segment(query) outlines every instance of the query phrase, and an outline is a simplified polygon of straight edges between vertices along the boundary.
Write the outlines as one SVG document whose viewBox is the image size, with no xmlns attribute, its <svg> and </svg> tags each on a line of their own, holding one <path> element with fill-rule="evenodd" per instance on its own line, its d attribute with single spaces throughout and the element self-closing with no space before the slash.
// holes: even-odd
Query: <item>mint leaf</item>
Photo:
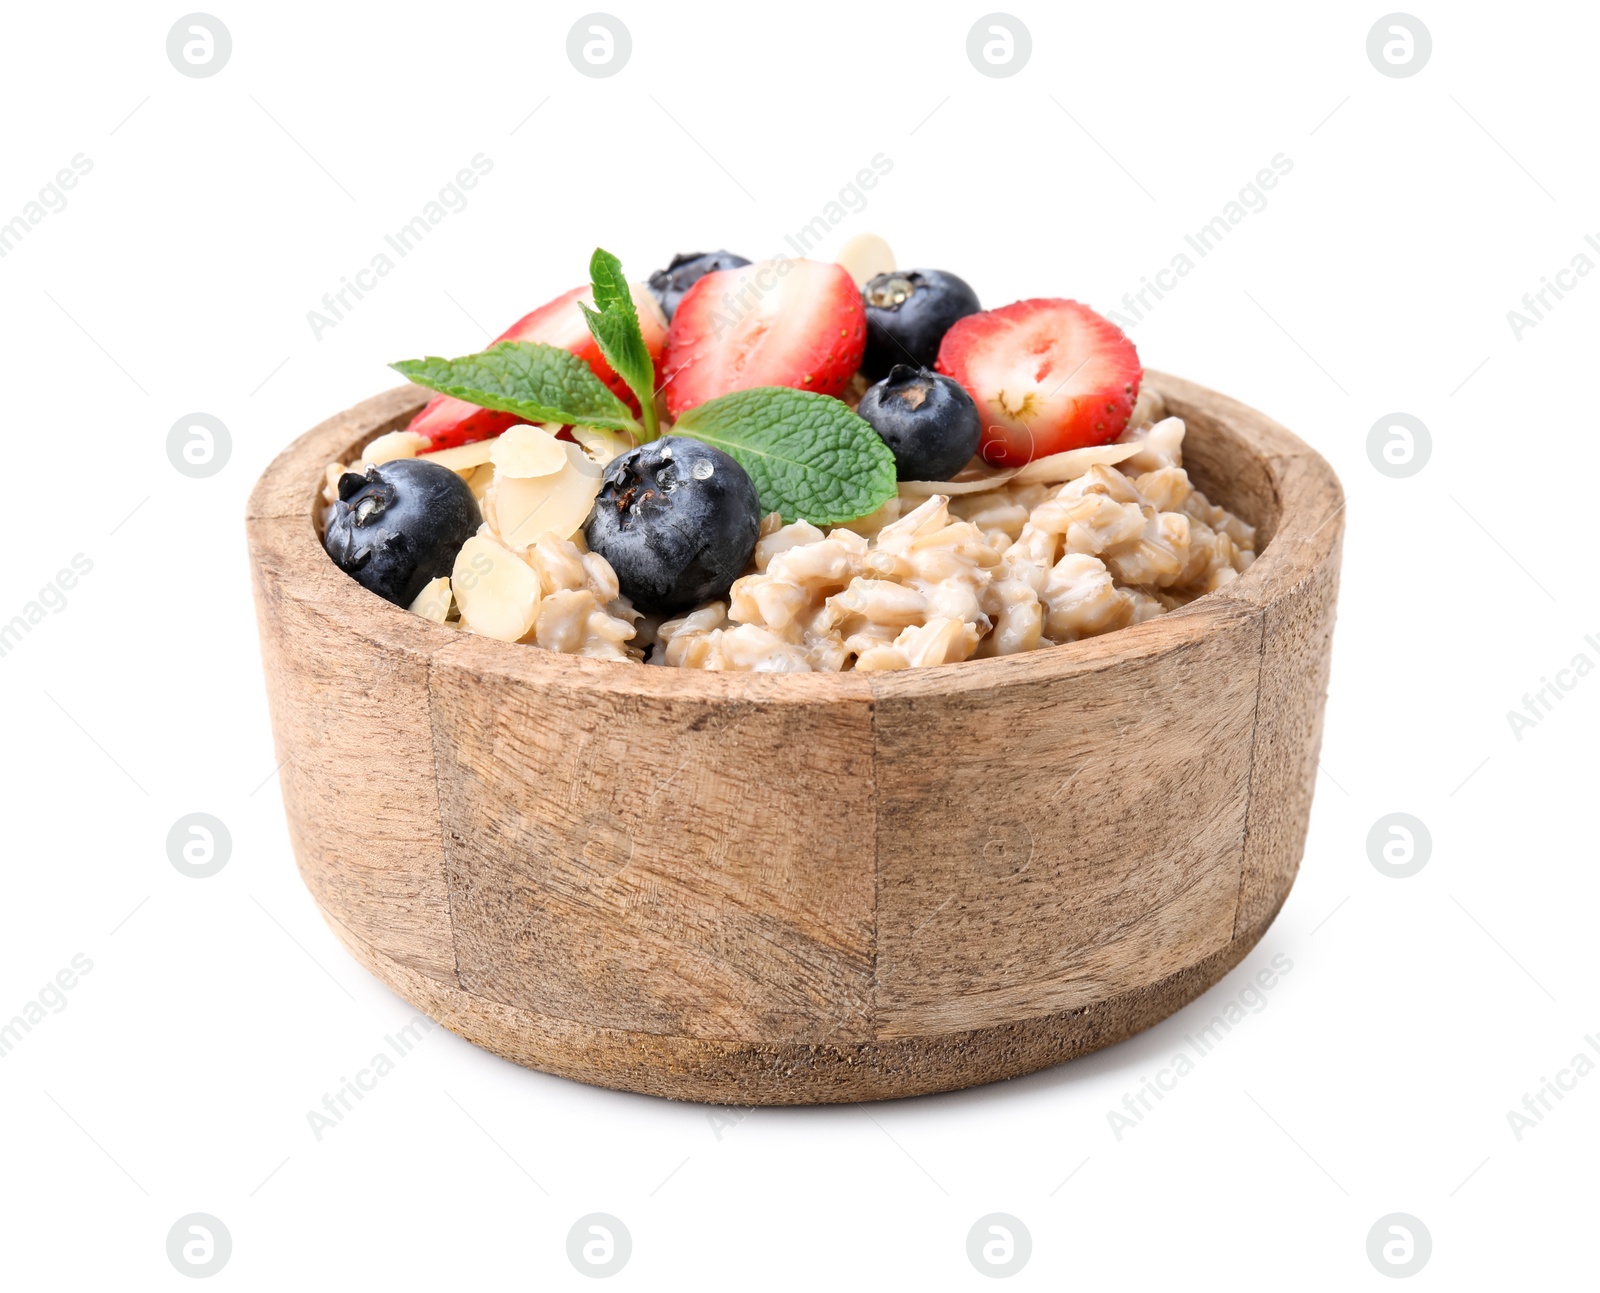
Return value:
<svg viewBox="0 0 1600 1293">
<path fill-rule="evenodd" d="M 484 408 L 512 413 L 532 421 L 590 425 L 615 430 L 637 431 L 638 425 L 622 402 L 581 359 L 567 351 L 542 343 L 507 341 L 492 346 L 489 350 L 451 360 L 435 357 L 395 362 L 389 366 L 414 383 Z"/>
<path fill-rule="evenodd" d="M 820 526 L 839 524 L 874 512 L 897 493 L 895 457 L 870 425 L 835 398 L 785 387 L 760 387 L 720 396 L 685 412 L 672 429 L 729 453 L 748 473 L 756 486 L 763 511 L 780 511 L 786 523 L 801 518 Z"/>
<path fill-rule="evenodd" d="M 628 386 L 640 403 L 647 439 L 656 438 L 658 427 L 654 399 L 654 368 L 642 336 L 635 303 L 617 257 L 597 246 L 591 258 L 590 271 L 595 310 L 578 303 L 604 358 Z"/>
</svg>

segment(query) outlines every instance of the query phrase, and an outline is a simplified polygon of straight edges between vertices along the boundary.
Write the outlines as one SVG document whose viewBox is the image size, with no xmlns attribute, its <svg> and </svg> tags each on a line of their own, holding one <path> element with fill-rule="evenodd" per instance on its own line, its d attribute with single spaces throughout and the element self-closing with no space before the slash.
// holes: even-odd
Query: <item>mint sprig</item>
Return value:
<svg viewBox="0 0 1600 1293">
<path fill-rule="evenodd" d="M 590 269 L 592 293 L 596 308 L 579 303 L 589 328 L 606 360 L 638 399 L 643 419 L 645 439 L 654 439 L 658 434 L 658 421 L 655 405 L 654 368 L 644 341 L 630 286 L 624 277 L 618 257 L 597 246 L 591 258 Z"/>
<path fill-rule="evenodd" d="M 845 523 L 875 512 L 897 493 L 894 455 L 870 425 L 838 399 L 787 387 L 760 387 L 728 393 L 686 411 L 671 430 L 729 453 L 753 479 L 763 512 L 779 512 L 786 522 L 803 519 L 821 527 Z M 633 418 L 624 402 L 577 356 L 544 343 L 504 341 L 483 352 L 454 359 L 432 357 L 397 362 L 390 366 L 414 383 L 488 409 L 512 413 L 528 420 L 622 431 L 646 441 L 660 434 L 655 406 L 654 367 L 642 335 L 635 303 L 617 257 L 597 247 L 589 263 L 595 308 L 579 305 L 603 356 L 639 400 L 643 424 Z"/>
<path fill-rule="evenodd" d="M 897 493 L 894 455 L 871 426 L 836 398 L 785 387 L 759 387 L 723 395 L 686 411 L 673 428 L 674 433 L 690 436 L 730 454 L 743 467 L 755 484 L 763 510 L 780 512 L 785 522 L 803 519 L 821 527 L 846 522 L 875 512 Z"/>
<path fill-rule="evenodd" d="M 532 422 L 582 424 L 637 433 L 640 428 L 624 403 L 598 378 L 584 361 L 567 351 L 543 343 L 509 341 L 497 343 L 487 351 L 454 359 L 434 357 L 396 362 L 389 366 L 414 383 L 484 408 L 516 414 Z"/>
</svg>

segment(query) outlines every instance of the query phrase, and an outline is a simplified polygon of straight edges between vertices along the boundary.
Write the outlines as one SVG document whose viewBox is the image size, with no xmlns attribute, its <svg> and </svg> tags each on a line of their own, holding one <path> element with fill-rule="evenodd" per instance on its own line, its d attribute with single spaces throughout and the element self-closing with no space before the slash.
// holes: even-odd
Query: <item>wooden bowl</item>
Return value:
<svg viewBox="0 0 1600 1293">
<path fill-rule="evenodd" d="M 389 606 L 337 570 L 321 549 L 311 518 L 325 465 L 408 420 L 427 395 L 408 385 L 369 400 L 304 434 L 264 472 L 249 502 L 248 527 L 265 669 L 290 832 L 300 871 L 329 924 L 358 960 L 404 999 L 476 1044 L 529 1067 L 608 1087 L 734 1105 L 851 1102 L 962 1088 L 1051 1066 L 1128 1037 L 1192 1001 L 1241 960 L 1269 926 L 1293 882 L 1306 836 L 1327 680 L 1342 529 L 1342 491 L 1326 461 L 1278 425 L 1234 400 L 1153 372 L 1146 376 L 1188 426 L 1183 459 L 1198 486 L 1257 526 L 1266 548 L 1244 577 L 1172 614 L 1098 638 L 1014 656 L 892 673 L 777 675 L 708 673 L 590 661 L 465 634 Z"/>
</svg>

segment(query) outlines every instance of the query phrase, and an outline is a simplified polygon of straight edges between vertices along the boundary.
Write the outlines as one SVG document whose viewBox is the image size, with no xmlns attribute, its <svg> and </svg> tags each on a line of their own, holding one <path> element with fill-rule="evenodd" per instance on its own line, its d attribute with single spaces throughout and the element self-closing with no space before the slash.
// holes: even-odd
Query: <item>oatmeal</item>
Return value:
<svg viewBox="0 0 1600 1293">
<path fill-rule="evenodd" d="M 872 516 L 830 530 L 765 516 L 749 571 L 732 583 L 728 597 L 666 619 L 642 616 L 621 593 L 609 563 L 584 547 L 581 532 L 564 539 L 548 532 L 519 547 L 496 530 L 493 510 L 458 558 L 453 577 L 433 579 L 411 608 L 436 622 L 561 653 L 682 668 L 762 672 L 890 670 L 1012 654 L 1107 633 L 1161 615 L 1235 579 L 1255 559 L 1255 529 L 1194 489 L 1182 465 L 1183 425 L 1147 390 L 1135 408 L 1135 425 L 1108 448 L 1060 469 L 1066 480 L 1026 480 L 1023 472 L 966 472 L 942 494 L 912 482 Z M 495 492 L 489 450 L 477 455 L 455 451 L 455 469 L 479 494 Z M 591 441 L 587 452 L 598 468 L 617 446 Z M 330 489 L 346 469 L 329 469 Z M 411 448 L 391 441 L 384 452 Z"/>
<path fill-rule="evenodd" d="M 680 667 L 768 671 L 895 669 L 1010 654 L 1106 633 L 1162 614 L 1236 578 L 1254 560 L 1254 529 L 1193 489 L 1181 465 L 1182 421 L 1170 417 L 1124 436 L 1139 451 L 1118 466 L 1096 465 L 1061 485 L 1011 484 L 960 496 L 898 497 L 890 506 L 901 514 L 868 538 L 847 527 L 824 533 L 804 522 L 782 525 L 770 516 L 756 548 L 755 569 L 732 584 L 730 598 L 659 625 L 650 662 Z"/>
<path fill-rule="evenodd" d="M 1234 580 L 1255 560 L 1255 530 L 1195 489 L 1181 462 L 1185 427 L 1147 387 L 1134 344 L 1108 320 L 1073 299 L 1036 297 L 985 311 L 969 283 L 946 270 L 896 270 L 880 239 L 849 266 L 780 258 L 753 264 L 726 251 L 679 257 L 644 284 L 625 285 L 617 258 L 596 249 L 588 288 L 575 289 L 522 319 L 485 351 L 455 359 L 406 360 L 393 367 L 438 394 L 407 427 L 376 436 L 355 463 L 326 470 L 323 546 L 341 569 L 372 591 L 440 625 L 562 654 L 666 667 L 755 672 L 886 671 L 1011 655 L 1108 633 L 1160 616 Z"/>
</svg>

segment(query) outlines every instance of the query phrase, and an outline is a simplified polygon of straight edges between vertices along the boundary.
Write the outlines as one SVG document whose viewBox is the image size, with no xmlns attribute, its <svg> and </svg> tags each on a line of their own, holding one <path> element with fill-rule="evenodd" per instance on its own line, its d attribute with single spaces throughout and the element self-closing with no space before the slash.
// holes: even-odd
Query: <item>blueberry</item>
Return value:
<svg viewBox="0 0 1600 1293">
<path fill-rule="evenodd" d="M 602 487 L 584 530 L 587 544 L 611 564 L 623 592 L 637 609 L 650 613 L 672 612 L 725 597 L 733 580 L 746 572 L 757 540 L 761 513 L 756 489 L 746 471 L 730 456 L 698 441 L 683 436 L 665 436 L 615 458 L 605 469 Z"/>
<path fill-rule="evenodd" d="M 670 322 L 683 296 L 695 282 L 710 272 L 750 265 L 747 259 L 724 250 L 709 253 L 677 254 L 666 269 L 654 271 L 649 277 L 648 286 Z"/>
<path fill-rule="evenodd" d="M 435 463 L 401 458 L 369 469 L 365 475 L 346 472 L 338 483 L 338 497 L 327 518 L 324 547 L 339 568 L 374 593 L 407 608 L 430 579 L 450 574 L 459 549 L 477 530 L 482 520 L 472 491 L 456 473 Z"/>
<path fill-rule="evenodd" d="M 943 336 L 954 322 L 982 310 L 976 294 L 964 280 L 948 272 L 930 269 L 914 269 L 880 274 L 862 288 L 867 320 L 867 342 L 860 370 L 871 381 L 879 381 L 897 364 L 911 364 L 929 369 L 934 365 Z"/>
<path fill-rule="evenodd" d="M 982 427 L 980 415 L 970 394 L 954 379 L 927 369 L 901 364 L 892 367 L 887 377 L 865 391 L 857 411 L 878 433 L 895 455 L 898 480 L 946 481 L 964 467 L 978 449 Z"/>
</svg>

